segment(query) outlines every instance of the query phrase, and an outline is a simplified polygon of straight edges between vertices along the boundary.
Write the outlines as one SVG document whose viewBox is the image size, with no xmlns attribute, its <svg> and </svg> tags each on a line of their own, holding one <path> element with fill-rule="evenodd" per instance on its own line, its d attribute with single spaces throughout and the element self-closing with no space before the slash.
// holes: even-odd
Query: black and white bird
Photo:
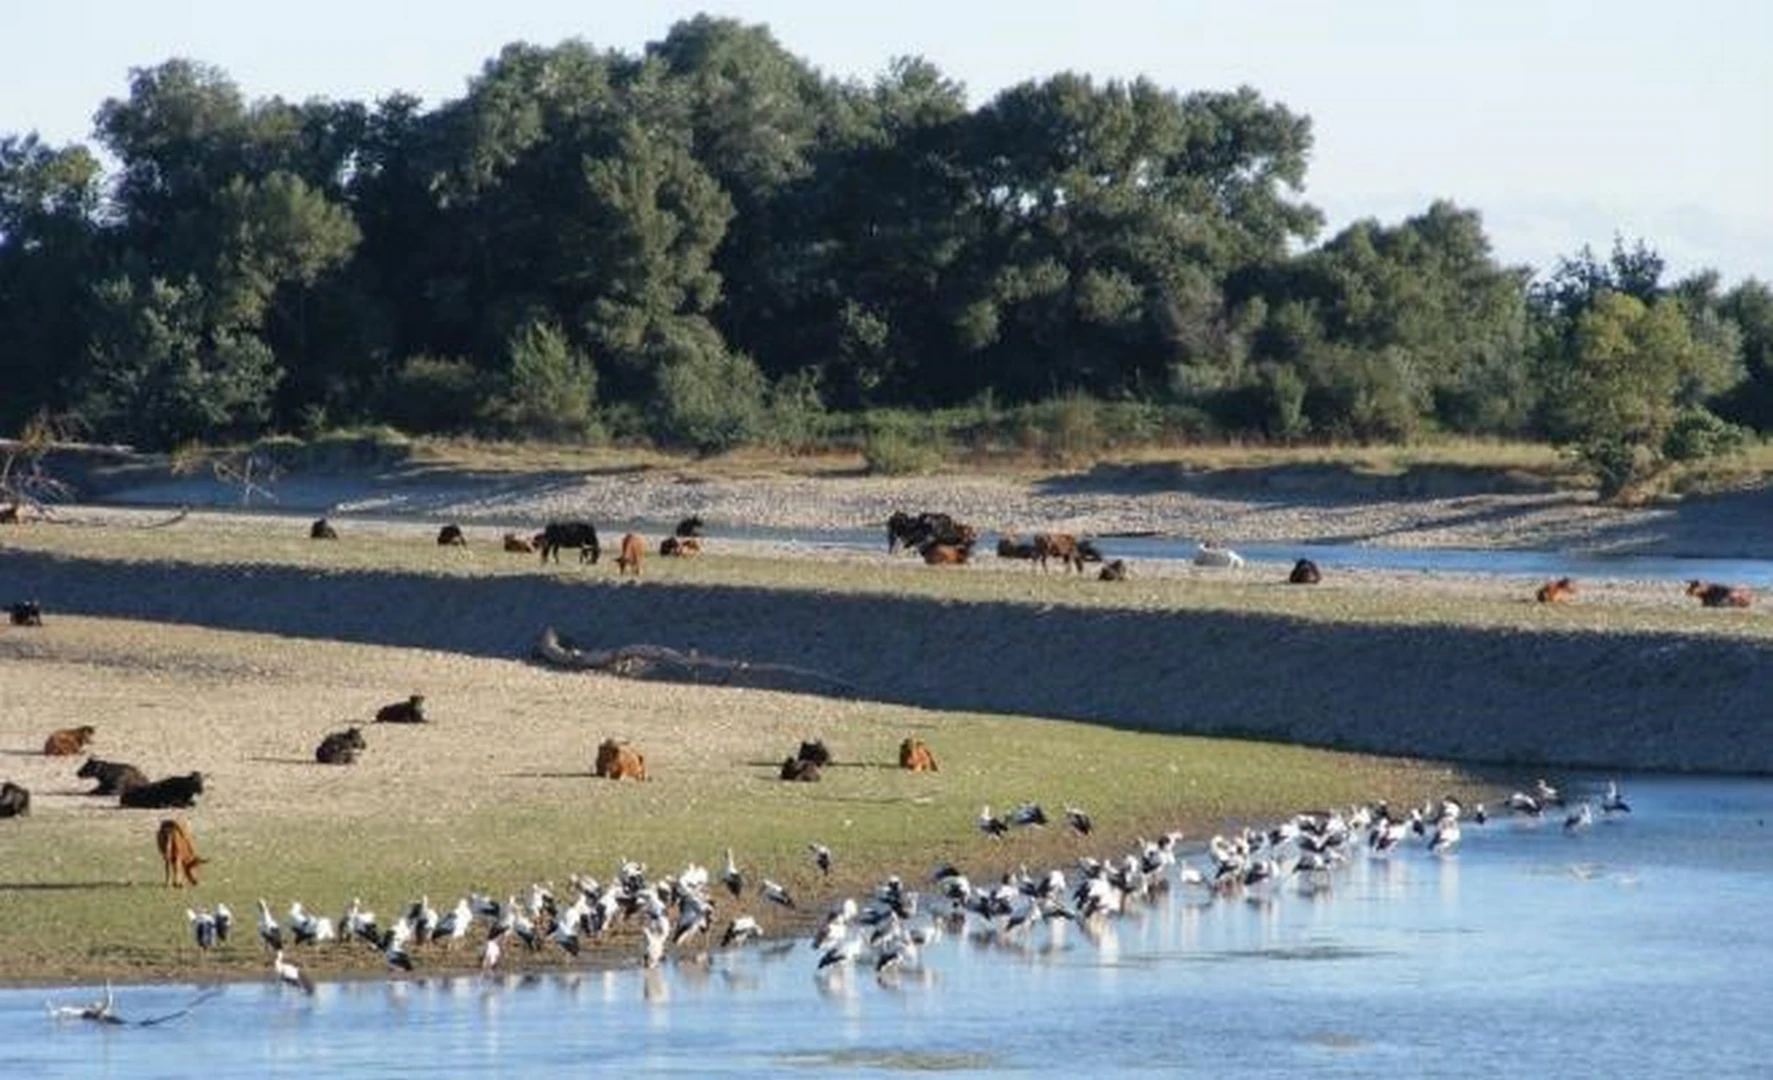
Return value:
<svg viewBox="0 0 1773 1080">
<path fill-rule="evenodd" d="M 807 846 L 815 864 L 820 870 L 823 875 L 828 877 L 831 871 L 832 857 L 830 849 L 825 844 L 814 842 Z"/>
<path fill-rule="evenodd" d="M 1564 831 L 1569 835 L 1585 829 L 1591 825 L 1593 820 L 1592 805 L 1584 799 L 1577 807 L 1566 816 L 1563 825 Z"/>
<path fill-rule="evenodd" d="M 398 969 L 410 973 L 413 969 L 409 948 L 416 935 L 414 924 L 410 918 L 404 916 L 394 922 L 385 935 L 382 943 L 384 960 L 390 969 Z"/>
<path fill-rule="evenodd" d="M 720 879 L 732 896 L 736 899 L 741 897 L 743 890 L 744 882 L 742 874 L 735 861 L 732 849 L 728 847 L 725 852 L 725 865 Z"/>
<path fill-rule="evenodd" d="M 280 953 L 284 945 L 284 938 L 282 928 L 271 912 L 265 899 L 259 898 L 257 902 L 258 908 L 257 930 L 261 942 L 266 948 Z"/>
<path fill-rule="evenodd" d="M 761 927 L 751 915 L 740 915 L 731 920 L 723 935 L 720 943 L 723 948 L 740 947 L 762 934 Z"/>
<path fill-rule="evenodd" d="M 445 948 L 452 948 L 464 938 L 472 923 L 473 915 L 468 898 L 464 896 L 459 899 L 455 907 L 441 915 L 431 933 L 431 940 L 445 943 Z"/>
<path fill-rule="evenodd" d="M 1010 819 L 1012 824 L 1018 826 L 1043 826 L 1048 824 L 1048 819 L 1041 807 L 1037 803 L 1028 802 L 1021 805 L 1013 812 Z"/>
<path fill-rule="evenodd" d="M 1604 817 L 1617 813 L 1631 813 L 1631 808 L 1623 796 L 1622 792 L 1616 779 L 1609 779 L 1606 790 L 1601 800 L 1600 805 Z"/>
<path fill-rule="evenodd" d="M 354 897 L 340 921 L 342 932 L 349 937 L 354 937 L 379 948 L 382 940 L 382 934 L 377 923 L 377 918 L 374 912 L 364 908 L 360 898 Z"/>
<path fill-rule="evenodd" d="M 1082 809 L 1067 805 L 1064 810 L 1067 822 L 1080 835 L 1088 836 L 1093 831 L 1093 823 L 1088 813 Z"/>
<path fill-rule="evenodd" d="M 224 902 L 218 901 L 214 906 L 214 914 L 216 938 L 217 943 L 225 944 L 232 929 L 234 918 L 231 911 Z"/>
<path fill-rule="evenodd" d="M 1009 830 L 1009 824 L 1004 818 L 996 817 L 991 814 L 990 808 L 987 804 L 982 809 L 977 820 L 978 828 L 989 837 L 996 838 L 1002 838 Z"/>
<path fill-rule="evenodd" d="M 1549 806 L 1557 806 L 1562 807 L 1566 804 L 1560 790 L 1550 784 L 1543 778 L 1538 778 L 1535 783 L 1535 794 L 1542 807 Z"/>
<path fill-rule="evenodd" d="M 330 918 L 314 915 L 306 910 L 300 901 L 292 901 L 289 911 L 290 928 L 295 944 L 312 944 L 336 940 L 336 927 Z"/>
<path fill-rule="evenodd" d="M 760 887 L 760 893 L 766 900 L 784 907 L 792 909 L 795 905 L 793 898 L 784 887 L 770 879 L 764 879 Z"/>
<path fill-rule="evenodd" d="M 218 939 L 216 918 L 208 909 L 200 910 L 187 909 L 187 916 L 196 945 L 201 950 L 206 951 L 214 946 Z"/>
<path fill-rule="evenodd" d="M 315 991 L 314 983 L 295 964 L 286 960 L 281 947 L 275 951 L 273 962 L 273 971 L 281 984 L 298 988 L 305 994 L 312 995 Z"/>
<path fill-rule="evenodd" d="M 1523 792 L 1517 791 L 1511 793 L 1505 803 L 1506 807 L 1511 811 L 1517 813 L 1523 813 L 1533 817 L 1540 817 L 1543 813 L 1544 805 L 1541 799 Z"/>
</svg>

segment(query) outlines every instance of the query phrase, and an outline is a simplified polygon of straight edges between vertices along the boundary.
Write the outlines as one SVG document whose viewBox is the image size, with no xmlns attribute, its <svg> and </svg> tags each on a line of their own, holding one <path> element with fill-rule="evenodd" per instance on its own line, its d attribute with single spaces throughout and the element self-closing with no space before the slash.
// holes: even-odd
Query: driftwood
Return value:
<svg viewBox="0 0 1773 1080">
<path fill-rule="evenodd" d="M 818 671 L 783 664 L 757 663 L 708 656 L 657 645 L 639 644 L 604 650 L 584 650 L 565 640 L 551 626 L 544 628 L 534 649 L 534 658 L 551 666 L 575 670 L 585 670 L 643 680 L 693 683 L 841 696 L 855 696 L 855 687 L 846 681 Z"/>
</svg>

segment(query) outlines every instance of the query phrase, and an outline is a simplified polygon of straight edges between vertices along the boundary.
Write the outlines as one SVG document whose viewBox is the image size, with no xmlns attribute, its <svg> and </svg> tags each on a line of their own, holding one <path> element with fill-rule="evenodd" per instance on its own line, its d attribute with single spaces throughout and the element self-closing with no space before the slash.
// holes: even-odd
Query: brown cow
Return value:
<svg viewBox="0 0 1773 1080">
<path fill-rule="evenodd" d="M 52 733 L 45 741 L 43 753 L 48 756 L 66 756 L 83 753 L 96 734 L 95 728 L 90 725 L 83 725 L 78 727 L 58 730 Z"/>
<path fill-rule="evenodd" d="M 338 535 L 336 530 L 325 517 L 313 521 L 310 528 L 310 538 L 317 540 L 338 540 Z"/>
<path fill-rule="evenodd" d="M 30 801 L 30 794 L 27 789 L 10 781 L 0 782 L 0 818 L 5 818 L 29 815 Z"/>
<path fill-rule="evenodd" d="M 1555 603 L 1573 600 L 1576 592 L 1576 588 L 1572 579 L 1568 577 L 1563 577 L 1542 585 L 1536 590 L 1535 597 L 1538 603 Z"/>
<path fill-rule="evenodd" d="M 663 539 L 660 545 L 659 552 L 661 556 L 685 558 L 696 556 L 701 552 L 700 540 L 695 537 L 670 536 Z"/>
<path fill-rule="evenodd" d="M 160 822 L 156 837 L 156 844 L 162 858 L 164 871 L 163 882 L 166 886 L 181 887 L 186 882 L 193 886 L 199 885 L 194 869 L 208 861 L 196 855 L 190 834 L 182 822 L 172 819 L 165 819 Z"/>
<path fill-rule="evenodd" d="M 643 755 L 626 743 L 607 738 L 598 747 L 594 769 L 596 776 L 617 780 L 632 778 L 645 781 L 647 777 Z"/>
<path fill-rule="evenodd" d="M 1749 607 L 1753 601 L 1752 592 L 1745 586 L 1732 586 L 1695 580 L 1687 582 L 1686 592 L 1690 596 L 1696 597 L 1704 607 Z"/>
<path fill-rule="evenodd" d="M 441 527 L 436 541 L 439 546 L 450 546 L 467 547 L 467 542 L 464 532 L 458 524 L 450 523 Z"/>
<path fill-rule="evenodd" d="M 919 549 L 923 559 L 927 565 L 963 565 L 969 562 L 973 545 L 969 544 L 960 545 L 931 542 Z"/>
<path fill-rule="evenodd" d="M 1098 579 L 1102 581 L 1127 581 L 1128 569 L 1124 559 L 1115 559 L 1103 566 L 1098 575 Z"/>
<path fill-rule="evenodd" d="M 25 520 L 23 514 L 21 504 L 12 503 L 0 506 L 0 524 L 19 524 Z"/>
<path fill-rule="evenodd" d="M 1321 571 L 1315 562 L 1307 558 L 1300 558 L 1296 562 L 1288 578 L 1288 584 L 1299 584 L 1312 585 L 1319 584 L 1322 579 Z"/>
<path fill-rule="evenodd" d="M 511 553 L 535 553 L 535 544 L 530 540 L 508 531 L 503 537 L 503 551 Z"/>
<path fill-rule="evenodd" d="M 1034 558 L 1036 563 L 1043 571 L 1047 569 L 1049 557 L 1060 559 L 1062 567 L 1070 567 L 1081 573 L 1087 560 L 1087 556 L 1083 547 L 1074 535 L 1065 533 L 1040 533 L 1033 536 Z"/>
<path fill-rule="evenodd" d="M 899 751 L 899 764 L 902 769 L 915 772 L 932 772 L 939 771 L 936 759 L 929 747 L 919 737 L 909 737 L 902 741 Z"/>
<path fill-rule="evenodd" d="M 644 542 L 638 534 L 628 533 L 623 536 L 620 546 L 620 553 L 617 560 L 619 574 L 631 573 L 639 577 L 644 553 Z"/>
</svg>

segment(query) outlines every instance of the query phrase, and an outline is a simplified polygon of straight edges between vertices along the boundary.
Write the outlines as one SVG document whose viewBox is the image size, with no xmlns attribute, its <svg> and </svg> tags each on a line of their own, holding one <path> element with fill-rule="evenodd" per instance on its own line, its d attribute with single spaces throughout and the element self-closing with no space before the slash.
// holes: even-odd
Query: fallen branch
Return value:
<svg viewBox="0 0 1773 1080">
<path fill-rule="evenodd" d="M 536 659 L 551 666 L 575 670 L 587 670 L 642 680 L 682 682 L 840 696 L 856 696 L 853 684 L 819 671 L 782 664 L 758 663 L 707 656 L 657 645 L 639 644 L 604 650 L 583 650 L 562 639 L 552 626 L 544 628 L 533 652 Z"/>
</svg>

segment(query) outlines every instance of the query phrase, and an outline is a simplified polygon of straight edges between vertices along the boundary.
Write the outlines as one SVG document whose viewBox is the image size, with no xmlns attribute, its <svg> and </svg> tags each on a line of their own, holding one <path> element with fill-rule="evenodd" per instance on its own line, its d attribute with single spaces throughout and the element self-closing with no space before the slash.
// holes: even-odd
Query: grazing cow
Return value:
<svg viewBox="0 0 1773 1080">
<path fill-rule="evenodd" d="M 673 536 L 664 538 L 661 542 L 659 550 L 661 556 L 668 557 L 689 558 L 697 555 L 702 551 L 699 538 Z"/>
<path fill-rule="evenodd" d="M 0 818 L 28 816 L 30 807 L 30 794 L 28 790 L 10 781 L 0 783 Z"/>
<path fill-rule="evenodd" d="M 510 553 L 533 553 L 536 549 L 535 544 L 530 540 L 508 531 L 503 538 L 503 551 Z"/>
<path fill-rule="evenodd" d="M 1103 566 L 1098 575 L 1098 579 L 1102 581 L 1127 581 L 1128 569 L 1124 559 L 1116 559 Z"/>
<path fill-rule="evenodd" d="M 538 541 L 542 561 L 559 561 L 558 553 L 561 548 L 578 548 L 580 563 L 589 562 L 595 565 L 599 561 L 601 550 L 597 534 L 593 524 L 586 522 L 556 522 L 546 525 Z"/>
<path fill-rule="evenodd" d="M 964 565 L 970 561 L 973 544 L 951 544 L 931 541 L 924 544 L 919 550 L 922 557 L 927 565 Z"/>
<path fill-rule="evenodd" d="M 1296 562 L 1288 578 L 1288 584 L 1301 584 L 1314 585 L 1321 583 L 1321 572 L 1316 563 L 1307 558 L 1300 558 Z"/>
<path fill-rule="evenodd" d="M 818 782 L 822 776 L 819 763 L 801 758 L 790 757 L 785 758 L 779 772 L 779 778 L 784 781 L 799 782 Z"/>
<path fill-rule="evenodd" d="M 919 737 L 909 737 L 902 741 L 899 751 L 899 764 L 902 769 L 915 772 L 932 772 L 939 771 L 936 759 L 929 747 Z"/>
<path fill-rule="evenodd" d="M 796 755 L 797 760 L 807 761 L 822 767 L 832 763 L 833 757 L 826 744 L 821 740 L 802 741 Z"/>
<path fill-rule="evenodd" d="M 19 524 L 24 520 L 20 504 L 12 503 L 0 507 L 0 524 Z"/>
<path fill-rule="evenodd" d="M 355 762 L 358 753 L 366 749 L 366 743 L 359 727 L 352 726 L 345 730 L 328 734 L 316 748 L 315 755 L 317 763 L 347 765 Z"/>
<path fill-rule="evenodd" d="M 378 723 L 423 723 L 427 720 L 423 709 L 425 698 L 423 694 L 413 694 L 405 701 L 393 703 L 379 708 L 373 720 Z"/>
<path fill-rule="evenodd" d="M 619 575 L 629 573 L 640 577 L 645 544 L 643 540 L 638 534 L 628 533 L 623 536 L 617 561 Z"/>
<path fill-rule="evenodd" d="M 977 539 L 977 532 L 972 527 L 958 523 L 948 514 L 933 512 L 924 512 L 914 516 L 895 511 L 888 519 L 887 526 L 890 555 L 902 549 L 921 551 L 927 544 L 934 543 L 956 546 L 971 546 Z"/>
<path fill-rule="evenodd" d="M 467 547 L 467 542 L 464 532 L 458 524 L 450 523 L 441 527 L 436 541 L 439 546 L 450 546 Z"/>
<path fill-rule="evenodd" d="M 90 757 L 77 771 L 77 777 L 96 780 L 96 786 L 86 794 L 95 795 L 117 795 L 127 788 L 147 783 L 145 775 L 135 766 L 125 763 L 112 762 Z"/>
<path fill-rule="evenodd" d="M 1192 561 L 1196 566 L 1226 568 L 1236 568 L 1244 565 L 1244 559 L 1234 551 L 1211 542 L 1202 542 L 1198 545 Z"/>
<path fill-rule="evenodd" d="M 194 871 L 196 867 L 208 861 L 196 855 L 191 835 L 183 823 L 174 819 L 163 819 L 159 825 L 156 836 L 156 844 L 163 861 L 163 885 L 180 888 L 185 882 L 196 887 L 199 883 Z"/>
<path fill-rule="evenodd" d="M 316 540 L 338 540 L 338 535 L 336 530 L 327 519 L 323 517 L 314 521 L 310 528 L 310 538 Z"/>
<path fill-rule="evenodd" d="M 1569 577 L 1563 577 L 1554 581 L 1548 582 L 1537 589 L 1535 595 L 1536 601 L 1540 603 L 1553 603 L 1573 600 L 1576 590 L 1573 580 Z"/>
<path fill-rule="evenodd" d="M 42 627 L 42 612 L 40 603 L 35 600 L 26 600 L 13 603 L 9 607 L 10 624 L 14 626 L 27 626 Z"/>
<path fill-rule="evenodd" d="M 83 725 L 78 727 L 58 730 L 49 735 L 45 742 L 43 752 L 46 756 L 67 756 L 83 753 L 96 734 L 95 728 L 90 725 Z"/>
<path fill-rule="evenodd" d="M 1704 607 L 1749 607 L 1753 601 L 1752 592 L 1745 586 L 1733 586 L 1696 580 L 1692 580 L 1687 583 L 1686 590 L 1687 594 L 1697 598 Z"/>
<path fill-rule="evenodd" d="M 1034 558 L 1037 564 L 1043 571 L 1047 569 L 1049 559 L 1056 558 L 1061 562 L 1061 566 L 1072 568 L 1081 573 L 1087 560 L 1075 535 L 1064 533 L 1038 533 L 1033 538 Z"/>
<path fill-rule="evenodd" d="M 169 808 L 194 806 L 196 797 L 204 791 L 203 777 L 199 771 L 180 776 L 173 776 L 123 790 L 120 794 L 120 806 L 133 808 Z"/>
<path fill-rule="evenodd" d="M 683 519 L 676 525 L 673 535 L 678 538 L 702 538 L 705 524 L 701 516 L 693 515 Z"/>
<path fill-rule="evenodd" d="M 598 746 L 594 769 L 597 776 L 614 780 L 629 778 L 643 781 L 647 779 L 644 756 L 626 743 L 613 739 L 606 739 Z"/>
<path fill-rule="evenodd" d="M 1036 545 L 1031 541 L 1027 542 L 1020 542 L 1013 534 L 1000 537 L 997 546 L 997 555 L 1001 558 L 1033 560 L 1037 557 Z"/>
</svg>

